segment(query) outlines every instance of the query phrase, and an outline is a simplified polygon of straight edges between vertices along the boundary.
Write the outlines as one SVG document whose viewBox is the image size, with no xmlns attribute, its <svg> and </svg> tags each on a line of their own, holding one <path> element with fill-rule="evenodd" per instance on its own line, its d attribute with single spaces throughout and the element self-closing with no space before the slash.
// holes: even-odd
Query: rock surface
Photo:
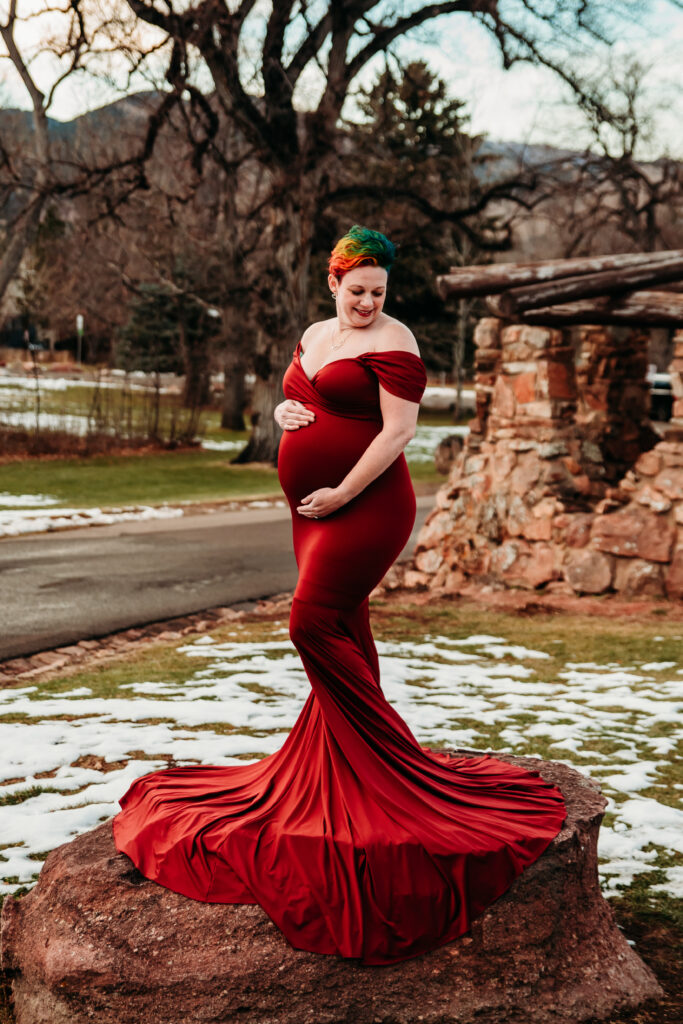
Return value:
<svg viewBox="0 0 683 1024">
<path fill-rule="evenodd" d="M 605 803 L 595 784 L 563 764 L 497 754 L 502 759 L 537 771 L 561 787 L 569 812 L 564 828 L 541 858 L 516 880 L 510 890 L 474 922 L 471 933 L 429 954 L 389 967 L 362 967 L 357 962 L 294 950 L 259 906 L 203 904 L 186 899 L 144 879 L 125 856 L 114 849 L 109 821 L 49 854 L 36 887 L 22 899 L 7 898 L 2 913 L 2 964 L 11 975 L 17 1024 L 194 1024 L 225 1024 L 238 1020 L 244 1024 L 403 1024 L 421 1021 L 431 1024 L 571 1024 L 591 1018 L 603 1019 L 619 1007 L 633 1006 L 662 993 L 654 977 L 623 937 L 598 886 L 597 839 Z"/>
</svg>

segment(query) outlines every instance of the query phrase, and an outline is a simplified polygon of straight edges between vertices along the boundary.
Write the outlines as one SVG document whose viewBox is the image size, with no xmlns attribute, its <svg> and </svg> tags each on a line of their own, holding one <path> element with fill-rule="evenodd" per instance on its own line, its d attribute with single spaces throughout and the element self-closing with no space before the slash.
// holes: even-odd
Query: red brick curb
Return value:
<svg viewBox="0 0 683 1024">
<path fill-rule="evenodd" d="M 289 614 L 292 596 L 290 592 L 254 602 L 242 602 L 234 607 L 219 607 L 106 635 L 100 638 L 83 640 L 75 644 L 37 653 L 30 656 L 14 658 L 0 663 L 0 687 L 15 686 L 38 679 L 42 680 L 55 675 L 68 674 L 93 661 L 100 663 L 134 650 L 161 642 L 179 640 L 188 635 L 205 632 L 231 621 L 243 619 L 248 616 L 266 619 Z"/>
</svg>

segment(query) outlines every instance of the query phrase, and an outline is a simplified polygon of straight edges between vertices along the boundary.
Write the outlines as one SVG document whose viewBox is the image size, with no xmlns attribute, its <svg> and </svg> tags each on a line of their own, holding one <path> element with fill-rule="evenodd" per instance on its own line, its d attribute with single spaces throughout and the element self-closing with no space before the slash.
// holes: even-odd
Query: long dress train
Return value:
<svg viewBox="0 0 683 1024">
<path fill-rule="evenodd" d="M 546 848 L 562 826 L 566 811 L 560 791 L 541 777 L 488 756 L 456 757 L 423 749 L 381 691 L 378 658 L 369 623 L 368 596 L 406 544 L 415 519 L 415 497 L 403 454 L 347 506 L 318 521 L 296 513 L 302 497 L 316 488 L 338 484 L 382 427 L 378 387 L 418 403 L 427 380 L 420 357 L 397 350 L 330 361 L 309 380 L 301 366 L 299 344 L 283 380 L 284 393 L 316 410 L 314 423 L 283 435 L 279 455 L 279 477 L 291 509 L 299 578 L 291 609 L 290 632 L 311 684 L 311 692 L 283 748 L 253 765 L 176 767 L 137 778 L 120 801 L 122 809 L 114 820 L 115 843 L 148 878 L 189 897 L 207 902 L 259 903 L 295 948 L 359 958 L 364 964 L 387 964 L 412 957 L 457 938 Z"/>
</svg>

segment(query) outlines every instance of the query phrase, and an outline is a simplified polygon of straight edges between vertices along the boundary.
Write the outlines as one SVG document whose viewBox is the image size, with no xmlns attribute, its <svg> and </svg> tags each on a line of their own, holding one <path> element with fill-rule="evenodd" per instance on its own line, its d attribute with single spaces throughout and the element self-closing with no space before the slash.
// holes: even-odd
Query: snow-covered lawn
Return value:
<svg viewBox="0 0 683 1024">
<path fill-rule="evenodd" d="M 60 506 L 56 499 L 40 495 L 13 496 L 0 493 L 0 537 L 49 532 L 65 528 L 108 525 L 124 522 L 175 518 L 192 513 L 192 501 L 181 505 L 163 505 L 153 506 L 141 505 L 101 508 L 68 508 Z M 258 508 L 287 507 L 283 498 L 274 500 L 255 499 L 244 502 L 234 501 L 234 507 Z M 22 507 L 21 499 L 26 500 L 26 507 Z M 232 504 L 226 499 L 226 507 Z"/>
<path fill-rule="evenodd" d="M 410 441 L 405 450 L 406 459 L 410 462 L 432 462 L 434 458 L 434 452 L 440 441 L 449 436 L 455 435 L 463 439 L 469 434 L 469 426 L 452 424 L 444 426 L 429 426 L 418 424 L 415 435 Z"/>
<path fill-rule="evenodd" d="M 384 692 L 424 745 L 489 749 L 561 759 L 599 780 L 610 802 L 600 838 L 601 876 L 606 895 L 615 894 L 639 874 L 661 866 L 665 880 L 652 888 L 680 896 L 683 892 L 683 867 L 670 865 L 672 852 L 683 853 L 683 812 L 672 804 L 682 786 L 671 781 L 670 771 L 683 731 L 683 661 L 651 661 L 628 665 L 567 662 L 549 683 L 542 670 L 550 654 L 520 646 L 501 636 L 473 635 L 463 640 L 429 634 L 419 643 L 378 642 Z M 46 852 L 118 812 L 117 800 L 136 776 L 164 767 L 171 759 L 176 763 L 231 764 L 270 754 L 281 746 L 309 691 L 308 681 L 282 622 L 264 628 L 267 641 L 242 640 L 237 630 L 220 644 L 207 635 L 178 649 L 187 660 L 187 675 L 182 682 L 149 682 L 143 678 L 104 692 L 97 672 L 90 686 L 60 689 L 51 684 L 0 690 L 0 891 L 9 892 L 34 881 Z"/>
<path fill-rule="evenodd" d="M 42 411 L 39 417 L 39 423 L 41 431 L 61 431 L 78 436 L 85 436 L 89 429 L 89 421 L 87 416 L 78 414 L 69 414 L 53 413 Z M 10 409 L 4 408 L 0 415 L 0 422 L 3 426 L 33 430 L 36 426 L 36 416 L 34 412 L 17 409 Z"/>
</svg>

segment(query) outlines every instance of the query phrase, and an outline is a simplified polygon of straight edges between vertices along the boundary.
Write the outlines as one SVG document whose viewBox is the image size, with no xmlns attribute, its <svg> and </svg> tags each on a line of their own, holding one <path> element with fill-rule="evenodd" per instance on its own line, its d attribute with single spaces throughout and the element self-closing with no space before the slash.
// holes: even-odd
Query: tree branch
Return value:
<svg viewBox="0 0 683 1024">
<path fill-rule="evenodd" d="M 290 61 L 286 69 L 287 76 L 293 89 L 301 74 L 309 62 L 316 57 L 332 27 L 332 17 L 329 8 L 314 27 L 308 23 L 306 4 L 302 2 L 302 16 L 307 27 L 307 35 Z"/>
<path fill-rule="evenodd" d="M 354 78 L 371 58 L 379 52 L 385 51 L 395 39 L 428 20 L 450 13 L 487 11 L 497 6 L 496 0 L 450 0 L 450 2 L 429 4 L 417 10 L 410 15 L 400 19 L 391 25 L 382 25 L 374 29 L 374 38 L 361 49 L 349 62 L 346 69 L 346 79 L 348 84 Z"/>
<path fill-rule="evenodd" d="M 340 201 L 357 198 L 366 198 L 380 200 L 402 200 L 409 203 L 421 212 L 434 223 L 452 223 L 465 235 L 483 249 L 494 251 L 507 247 L 510 237 L 509 225 L 505 224 L 492 228 L 492 232 L 503 232 L 503 237 L 493 238 L 489 237 L 467 224 L 467 220 L 479 213 L 494 199 L 507 199 L 525 205 L 524 200 L 515 193 L 514 189 L 525 188 L 533 189 L 532 185 L 524 186 L 518 183 L 501 183 L 487 190 L 472 205 L 456 210 L 449 210 L 437 207 L 422 195 L 408 188 L 398 188 L 367 184 L 340 187 L 321 197 L 319 205 L 320 211 Z"/>
</svg>

